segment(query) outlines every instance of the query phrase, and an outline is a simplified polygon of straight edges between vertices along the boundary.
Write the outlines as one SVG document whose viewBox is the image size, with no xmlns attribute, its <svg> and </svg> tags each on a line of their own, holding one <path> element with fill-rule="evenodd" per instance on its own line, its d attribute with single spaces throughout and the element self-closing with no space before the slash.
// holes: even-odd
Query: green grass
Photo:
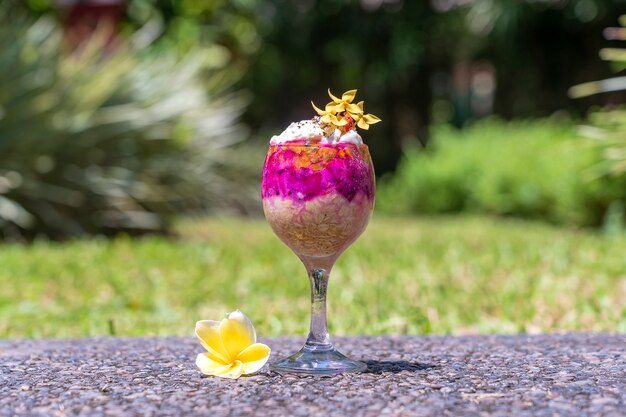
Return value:
<svg viewBox="0 0 626 417">
<path fill-rule="evenodd" d="M 613 237 L 526 222 L 467 217 L 396 219 L 376 218 L 362 238 L 342 256 L 333 271 L 329 291 L 329 317 L 332 334 L 427 333 L 467 333 L 561 331 L 626 331 L 626 236 Z M 81 240 L 61 244 L 39 241 L 30 246 L 7 244 L 0 246 L 0 337 L 70 337 L 100 335 L 191 335 L 196 319 L 218 319 L 238 307 L 250 316 L 260 335 L 306 334 L 309 310 L 308 282 L 304 270 L 294 255 L 274 236 L 263 220 L 216 219 L 181 223 L 179 240 L 160 237 L 135 240 L 129 238 Z"/>
</svg>

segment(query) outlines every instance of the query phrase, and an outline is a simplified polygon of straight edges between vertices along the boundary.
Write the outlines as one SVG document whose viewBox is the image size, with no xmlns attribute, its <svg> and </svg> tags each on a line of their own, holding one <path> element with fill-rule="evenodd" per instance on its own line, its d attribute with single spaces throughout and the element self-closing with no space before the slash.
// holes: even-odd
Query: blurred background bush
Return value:
<svg viewBox="0 0 626 417">
<path fill-rule="evenodd" d="M 0 232 L 5 238 L 61 237 L 98 233 L 166 231 L 172 214 L 226 210 L 246 214 L 258 212 L 258 178 L 268 138 L 292 121 L 312 117 L 309 100 L 324 101 L 327 86 L 336 91 L 358 88 L 370 111 L 385 122 L 366 134 L 381 180 L 379 208 L 388 213 L 473 212 L 544 219 L 551 222 L 588 226 L 621 227 L 625 204 L 626 116 L 616 106 L 624 102 L 624 77 L 611 75 L 624 69 L 624 53 L 617 44 L 626 38 L 623 28 L 614 27 L 626 7 L 625 0 L 442 0 L 420 1 L 384 0 L 231 0 L 4 0 L 0 7 Z M 570 90 L 571 85 L 605 79 Z"/>
<path fill-rule="evenodd" d="M 610 220 L 606 215 L 610 206 L 624 197 L 626 182 L 624 176 L 608 177 L 597 177 L 591 169 L 600 158 L 596 147 L 576 135 L 574 124 L 568 120 L 554 118 L 523 121 L 505 122 L 497 119 L 481 121 L 461 131 L 445 126 L 434 128 L 433 141 L 427 151 L 416 149 L 408 151 L 395 175 L 384 179 L 378 201 L 379 207 L 386 212 L 402 214 L 471 212 L 536 219 L 562 224 L 589 226 L 599 226 Z"/>
</svg>

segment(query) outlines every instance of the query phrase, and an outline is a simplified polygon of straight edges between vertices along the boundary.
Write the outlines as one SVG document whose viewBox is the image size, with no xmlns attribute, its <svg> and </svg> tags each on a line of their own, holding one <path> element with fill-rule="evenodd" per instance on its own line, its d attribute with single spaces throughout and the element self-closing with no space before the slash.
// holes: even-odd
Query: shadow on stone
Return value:
<svg viewBox="0 0 626 417">
<path fill-rule="evenodd" d="M 395 373 L 404 372 L 402 371 L 414 372 L 437 368 L 438 366 L 429 364 L 403 361 L 385 361 L 367 360 L 363 362 L 367 365 L 367 369 L 363 373 L 381 374 L 385 372 Z"/>
</svg>

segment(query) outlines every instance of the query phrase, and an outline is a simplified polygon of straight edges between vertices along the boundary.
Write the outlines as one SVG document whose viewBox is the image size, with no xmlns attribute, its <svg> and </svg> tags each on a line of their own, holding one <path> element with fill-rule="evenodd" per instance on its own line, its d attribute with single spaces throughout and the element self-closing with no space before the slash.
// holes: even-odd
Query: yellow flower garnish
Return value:
<svg viewBox="0 0 626 417">
<path fill-rule="evenodd" d="M 381 119 L 376 116 L 372 114 L 363 114 L 363 101 L 361 101 L 358 105 L 360 106 L 361 110 L 361 116 L 358 118 L 354 118 L 357 122 L 357 126 L 365 130 L 369 130 L 369 125 L 375 124 L 381 121 Z"/>
<path fill-rule="evenodd" d="M 337 113 L 347 111 L 352 114 L 357 114 L 362 113 L 362 109 L 357 106 L 359 105 L 351 104 L 356 95 L 357 90 L 350 90 L 342 94 L 341 99 L 337 98 L 331 92 L 328 88 L 328 93 L 332 101 L 329 105 L 333 105 L 334 103 L 334 108 Z"/>
<path fill-rule="evenodd" d="M 320 109 L 311 101 L 312 106 L 321 118 L 320 120 L 324 123 L 328 124 L 332 124 L 338 127 L 345 126 L 348 122 L 346 119 L 340 118 L 336 115 L 335 106 L 330 103 L 326 105 L 325 110 Z"/>
<path fill-rule="evenodd" d="M 328 93 L 332 101 L 327 104 L 324 110 L 319 109 L 312 101 L 311 103 L 314 109 L 321 118 L 322 123 L 332 124 L 337 127 L 343 127 L 350 123 L 348 120 L 350 118 L 355 121 L 357 126 L 365 130 L 369 130 L 369 125 L 377 123 L 381 121 L 378 117 L 371 114 L 364 114 L 363 104 L 365 103 L 362 101 L 357 104 L 352 103 L 356 95 L 357 90 L 350 90 L 342 94 L 341 98 L 334 96 L 329 89 Z M 346 117 L 346 112 L 349 117 Z"/>
<path fill-rule="evenodd" d="M 203 374 L 235 379 L 243 375 L 254 373 L 263 367 L 269 358 L 271 350 L 266 344 L 256 343 L 256 333 L 252 324 L 246 315 L 237 309 L 220 322 L 211 320 L 197 321 L 195 328 L 195 335 L 207 352 L 197 355 L 196 364 Z"/>
</svg>

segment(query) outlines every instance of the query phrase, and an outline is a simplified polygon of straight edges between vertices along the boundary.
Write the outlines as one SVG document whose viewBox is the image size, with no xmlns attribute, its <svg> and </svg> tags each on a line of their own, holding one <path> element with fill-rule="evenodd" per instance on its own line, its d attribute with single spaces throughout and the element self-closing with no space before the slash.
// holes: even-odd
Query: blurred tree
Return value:
<svg viewBox="0 0 626 417">
<path fill-rule="evenodd" d="M 434 45 L 429 39 L 436 38 L 449 43 L 440 35 L 452 33 L 449 27 L 444 33 L 434 26 L 440 19 L 427 2 L 404 2 L 400 0 L 366 1 L 307 0 L 298 2 L 261 0 L 216 0 L 199 2 L 190 0 L 128 0 L 126 25 L 130 32 L 142 27 L 151 28 L 162 37 L 161 47 L 175 49 L 182 53 L 197 45 L 216 44 L 226 47 L 230 54 L 229 75 L 234 79 L 243 75 L 242 84 L 255 94 L 245 118 L 264 139 L 295 119 L 311 117 L 313 113 L 309 103 L 311 99 L 324 100 L 326 87 L 330 87 L 337 91 L 357 88 L 361 90 L 361 96 L 372 107 L 367 110 L 382 115 L 385 122 L 383 128 L 368 132 L 368 140 L 376 150 L 374 156 L 378 171 L 384 172 L 394 168 L 400 156 L 403 142 L 416 137 L 426 144 L 431 104 L 430 82 L 432 65 L 428 58 Z M 34 10 L 41 12 L 52 9 L 50 0 L 27 0 Z"/>
<path fill-rule="evenodd" d="M 261 31 L 265 21 L 260 14 L 263 4 L 260 0 L 127 0 L 127 23 L 125 28 L 128 33 L 132 33 L 139 28 L 147 29 L 160 36 L 160 47 L 167 50 L 174 50 L 184 54 L 199 47 L 219 45 L 228 54 L 229 80 L 239 80 L 247 70 L 251 57 L 257 53 L 262 43 Z"/>
<path fill-rule="evenodd" d="M 20 238 L 42 235 L 58 238 L 89 233 L 150 232 L 167 230 L 168 217 L 180 210 L 206 209 L 222 205 L 233 206 L 251 201 L 248 185 L 252 181 L 242 172 L 241 155 L 230 146 L 248 135 L 238 120 L 245 104 L 239 95 L 224 92 L 228 85 L 224 57 L 219 48 L 203 48 L 178 56 L 151 53 L 150 48 L 138 50 L 132 40 L 119 43 L 113 54 L 104 47 L 108 37 L 95 35 L 71 54 L 64 52 L 61 27 L 46 17 L 33 21 L 6 3 L 0 3 L 0 237 Z"/>
<path fill-rule="evenodd" d="M 595 58 L 603 42 L 601 29 L 613 22 L 626 7 L 626 0 L 571 0 L 555 1 L 547 0 L 529 1 L 493 0 L 472 0 L 465 5 L 467 27 L 477 41 L 472 46 L 471 55 L 492 61 L 497 71 L 497 89 L 494 113 L 507 117 L 547 115 L 560 109 L 569 109 L 583 112 L 593 104 L 599 104 L 601 100 L 575 101 L 568 98 L 566 91 L 573 84 L 592 78 L 599 78 L 610 73 L 609 67 Z"/>
<path fill-rule="evenodd" d="M 460 127 L 468 119 L 493 112 L 508 117 L 544 116 L 562 108 L 582 112 L 599 100 L 571 101 L 564 92 L 574 83 L 609 75 L 607 66 L 593 58 L 602 41 L 599 30 L 624 10 L 626 0 L 441 0 L 419 1 L 397 0 L 128 0 L 126 27 L 130 33 L 138 28 L 162 37 L 161 46 L 184 52 L 196 45 L 219 45 L 229 52 L 229 76 L 240 81 L 254 96 L 245 118 L 260 138 L 266 139 L 291 121 L 312 116 L 309 99 L 324 101 L 327 86 L 338 92 L 357 87 L 372 112 L 381 116 L 384 123 L 366 134 L 379 173 L 394 169 L 401 154 L 402 144 L 416 140 L 426 145 L 435 102 L 438 122 L 454 120 Z M 474 90 L 488 86 L 493 90 L 482 97 L 482 110 L 475 111 L 476 97 Z M 26 0 L 39 13 L 45 10 L 51 0 Z"/>
<path fill-rule="evenodd" d="M 56 4 L 63 10 L 65 29 L 65 37 L 68 44 L 74 48 L 79 46 L 89 37 L 97 32 L 99 36 L 106 38 L 106 47 L 113 48 L 116 41 L 118 25 L 124 13 L 125 8 L 125 4 L 123 0 L 109 0 L 105 1 L 91 0 L 54 0 Z"/>
<path fill-rule="evenodd" d="M 425 143 L 430 119 L 431 96 L 429 83 L 432 67 L 429 58 L 437 44 L 428 40 L 436 38 L 438 17 L 427 2 L 375 1 L 352 2 L 348 1 L 321 0 L 300 2 L 282 1 L 267 3 L 272 25 L 264 37 L 264 43 L 245 81 L 247 86 L 256 93 L 246 119 L 266 136 L 292 121 L 312 117 L 311 100 L 324 103 L 328 86 L 337 94 L 354 87 L 360 90 L 360 98 L 365 100 L 367 110 L 382 117 L 384 123 L 378 128 L 367 132 L 366 140 L 373 145 L 375 164 L 379 173 L 393 169 L 401 154 L 403 142 L 410 137 L 417 137 Z"/>
<path fill-rule="evenodd" d="M 470 108 L 471 92 L 463 93 L 464 83 L 470 88 L 472 72 L 482 77 L 496 75 L 490 88 L 495 89 L 495 101 L 486 108 L 506 117 L 542 116 L 564 108 L 583 110 L 593 102 L 574 103 L 564 94 L 568 86 L 578 80 L 608 73 L 605 65 L 591 62 L 600 41 L 596 29 L 615 16 L 626 2 L 622 0 L 511 1 L 507 0 L 434 0 L 427 2 L 392 0 L 370 0 L 350 1 L 311 0 L 299 2 L 281 1 L 266 2 L 264 16 L 271 15 L 271 22 L 263 24 L 263 44 L 244 82 L 256 94 L 246 118 L 264 137 L 293 120 L 310 117 L 309 98 L 323 102 L 327 85 L 337 92 L 357 87 L 373 112 L 381 116 L 384 128 L 366 133 L 379 174 L 394 169 L 401 155 L 402 145 L 416 137 L 422 145 L 427 143 L 434 97 L 450 102 L 457 96 L 456 117 L 460 125 L 475 114 Z"/>
</svg>

